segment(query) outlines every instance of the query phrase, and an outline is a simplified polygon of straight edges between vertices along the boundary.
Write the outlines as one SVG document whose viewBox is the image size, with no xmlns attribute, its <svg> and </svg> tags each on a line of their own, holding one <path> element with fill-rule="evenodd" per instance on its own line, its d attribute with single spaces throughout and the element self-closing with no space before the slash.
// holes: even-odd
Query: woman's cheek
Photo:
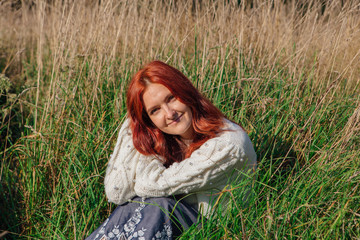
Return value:
<svg viewBox="0 0 360 240">
<path fill-rule="evenodd" d="M 164 124 L 161 119 L 160 114 L 154 117 L 153 118 L 152 120 L 154 124 L 156 127 L 161 129 Z"/>
</svg>

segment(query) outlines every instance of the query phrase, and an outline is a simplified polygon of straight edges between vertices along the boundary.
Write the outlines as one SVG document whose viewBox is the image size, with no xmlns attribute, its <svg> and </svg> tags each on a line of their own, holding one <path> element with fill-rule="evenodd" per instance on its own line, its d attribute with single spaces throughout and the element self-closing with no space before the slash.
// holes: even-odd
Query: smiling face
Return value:
<svg viewBox="0 0 360 240">
<path fill-rule="evenodd" d="M 145 109 L 149 117 L 155 126 L 160 130 L 165 133 L 173 135 L 178 135 L 184 139 L 193 139 L 194 133 L 192 122 L 192 116 L 191 109 L 186 105 L 181 102 L 172 94 L 168 88 L 161 84 L 151 83 L 147 85 L 143 95 L 143 101 Z"/>
</svg>

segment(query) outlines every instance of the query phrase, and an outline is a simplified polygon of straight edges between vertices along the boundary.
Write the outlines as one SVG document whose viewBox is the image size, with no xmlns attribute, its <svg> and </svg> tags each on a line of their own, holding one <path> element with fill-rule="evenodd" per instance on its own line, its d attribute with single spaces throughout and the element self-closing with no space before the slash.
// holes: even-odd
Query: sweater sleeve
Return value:
<svg viewBox="0 0 360 240">
<path fill-rule="evenodd" d="M 150 161 L 143 160 L 137 165 L 136 174 L 136 182 L 134 188 L 136 195 L 143 197 L 153 197 L 173 195 L 215 189 L 219 186 L 226 184 L 229 178 L 233 174 L 235 169 L 240 170 L 244 170 L 255 167 L 256 163 L 256 155 L 251 142 L 246 133 L 240 127 L 234 131 L 228 131 L 219 136 L 209 140 L 198 149 L 188 158 L 179 163 L 172 164 L 169 168 L 165 168 L 160 161 L 154 158 Z"/>
<path fill-rule="evenodd" d="M 113 153 L 111 156 L 107 166 L 105 178 L 104 182 L 105 188 L 105 192 L 109 202 L 112 202 L 116 204 L 123 204 L 128 200 L 136 196 L 134 189 L 134 185 L 135 173 L 136 165 L 139 159 L 141 154 L 137 151 L 133 145 L 132 136 L 131 132 L 129 128 L 129 121 L 130 120 L 126 119 L 121 128 L 119 132 L 117 142 Z"/>
</svg>

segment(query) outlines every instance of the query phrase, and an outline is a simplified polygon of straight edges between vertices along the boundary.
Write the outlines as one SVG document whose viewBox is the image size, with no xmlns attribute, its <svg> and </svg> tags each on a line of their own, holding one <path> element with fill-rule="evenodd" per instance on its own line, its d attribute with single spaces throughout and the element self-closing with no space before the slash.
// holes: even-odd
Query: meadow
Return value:
<svg viewBox="0 0 360 240">
<path fill-rule="evenodd" d="M 182 239 L 360 239 L 360 5 L 358 1 L 275 0 L 269 1 L 251 0 L 237 1 L 229 0 L 189 1 L 136 0 L 106 1 L 84 0 L 73 1 L 47 0 L 5 0 L 0 2 L 0 149 L 1 162 L 0 177 L 0 238 L 9 239 L 83 239 L 99 226 L 116 206 L 106 201 L 103 184 L 107 161 L 115 143 L 118 130 L 125 117 L 125 97 L 127 85 L 134 73 L 144 64 L 155 59 L 161 60 L 181 70 L 205 96 L 209 98 L 226 116 L 242 125 L 252 139 L 258 158 L 256 177 L 245 176 L 219 194 L 218 210 L 200 227 L 193 227 L 183 234 Z M 246 205 L 243 201 L 244 187 L 252 184 L 252 194 Z M 223 197 L 231 199 L 225 215 L 220 215 Z"/>
</svg>

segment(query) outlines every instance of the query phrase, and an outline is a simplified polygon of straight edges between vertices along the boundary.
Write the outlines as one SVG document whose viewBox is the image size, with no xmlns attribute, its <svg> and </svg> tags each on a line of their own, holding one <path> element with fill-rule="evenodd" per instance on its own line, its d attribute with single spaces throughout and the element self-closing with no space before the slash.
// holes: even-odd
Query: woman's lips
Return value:
<svg viewBox="0 0 360 240">
<path fill-rule="evenodd" d="M 179 116 L 174 120 L 170 123 L 167 125 L 172 125 L 176 123 L 180 122 L 180 118 L 184 115 L 182 114 Z"/>
</svg>

